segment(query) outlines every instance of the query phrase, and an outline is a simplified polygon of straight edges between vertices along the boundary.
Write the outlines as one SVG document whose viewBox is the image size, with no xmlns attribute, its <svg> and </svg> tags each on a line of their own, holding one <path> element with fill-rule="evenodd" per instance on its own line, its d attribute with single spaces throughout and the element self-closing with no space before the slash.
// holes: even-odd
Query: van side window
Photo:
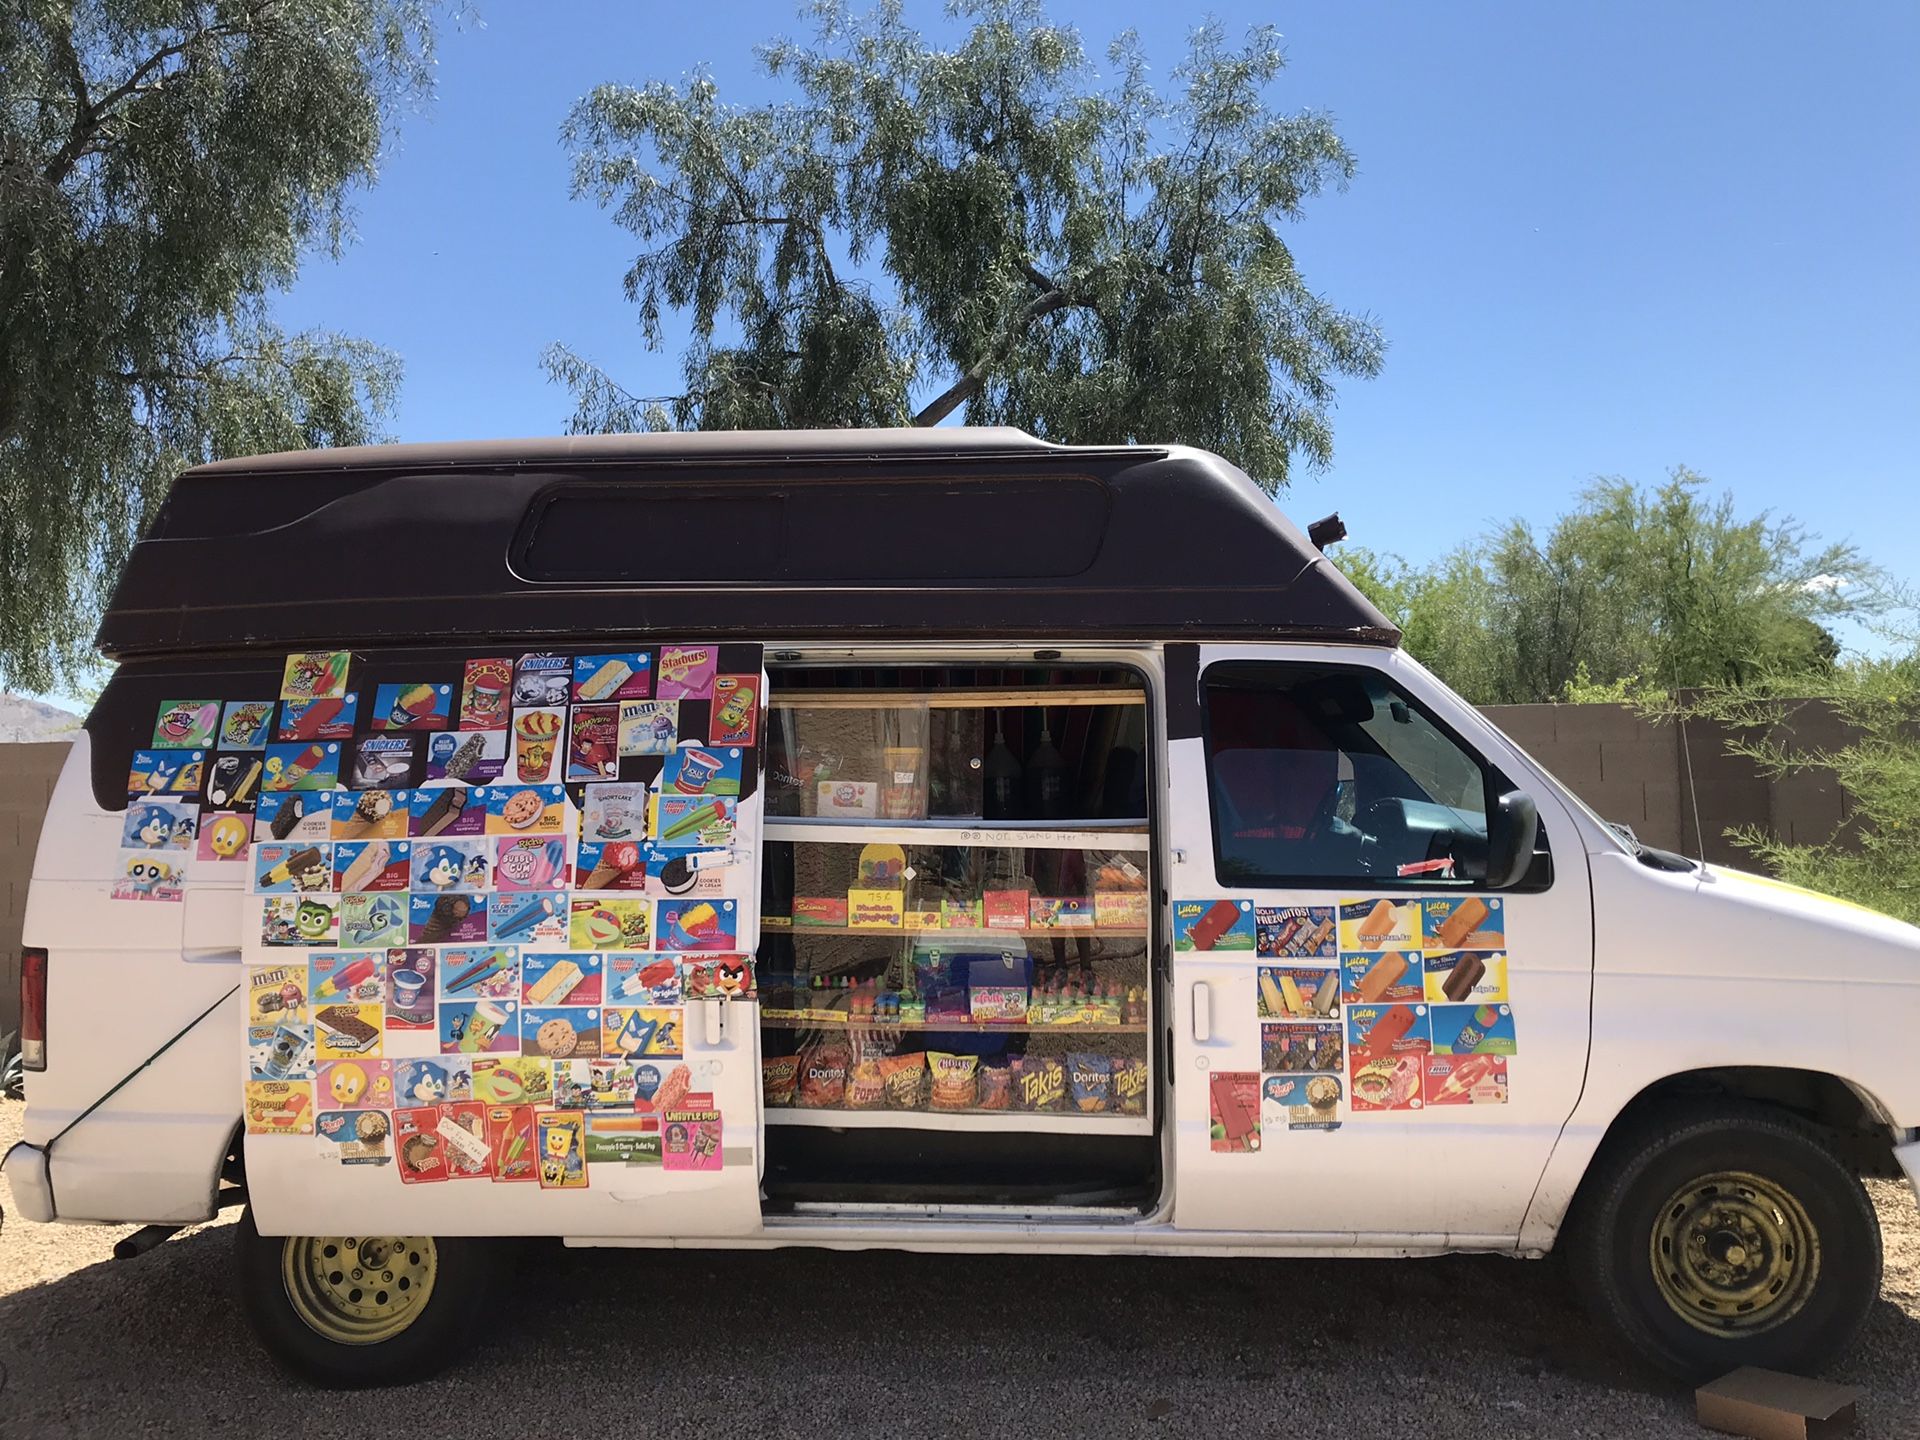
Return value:
<svg viewBox="0 0 1920 1440">
<path fill-rule="evenodd" d="M 1217 878 L 1223 885 L 1281 887 L 1364 882 L 1368 887 L 1470 887 L 1485 878 L 1488 804 L 1506 783 L 1384 675 L 1366 668 L 1236 661 L 1210 667 L 1203 683 L 1207 759 Z"/>
</svg>

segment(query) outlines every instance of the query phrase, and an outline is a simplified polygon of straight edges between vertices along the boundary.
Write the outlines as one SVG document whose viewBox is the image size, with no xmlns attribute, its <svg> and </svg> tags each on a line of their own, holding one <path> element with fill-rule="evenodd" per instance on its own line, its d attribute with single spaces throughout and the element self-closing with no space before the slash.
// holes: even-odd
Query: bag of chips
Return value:
<svg viewBox="0 0 1920 1440">
<path fill-rule="evenodd" d="M 1073 1110 L 1088 1114 L 1105 1113 L 1110 1107 L 1112 1090 L 1110 1061 L 1107 1055 L 1084 1052 L 1069 1052 L 1065 1059 Z"/>
<path fill-rule="evenodd" d="M 800 1067 L 800 1056 L 762 1056 L 763 1101 L 767 1107 L 791 1107 L 794 1103 Z"/>
<path fill-rule="evenodd" d="M 885 1105 L 886 1093 L 882 1059 L 864 1059 L 854 1063 L 848 1073 L 845 1105 L 850 1109 L 879 1109 Z"/>
<path fill-rule="evenodd" d="M 837 1042 L 821 1042 L 803 1054 L 798 1085 L 799 1105 L 806 1108 L 841 1108 L 844 1102 L 849 1061 L 849 1053 L 845 1045 Z"/>
<path fill-rule="evenodd" d="M 1137 1116 L 1145 1115 L 1147 1110 L 1148 1066 L 1145 1057 L 1114 1057 L 1111 1061 L 1112 1085 L 1115 1111 L 1120 1114 Z"/>
<path fill-rule="evenodd" d="M 887 1058 L 879 1062 L 888 1107 L 897 1110 L 919 1110 L 925 1108 L 925 1078 L 927 1073 L 924 1053 L 915 1052 Z"/>
<path fill-rule="evenodd" d="M 1013 1059 L 1014 1107 L 1023 1111 L 1050 1112 L 1066 1109 L 1067 1082 L 1065 1069 L 1059 1060 L 1048 1057 L 1025 1055 Z"/>
<path fill-rule="evenodd" d="M 978 1096 L 978 1108 L 990 1111 L 1006 1111 L 1012 1106 L 1013 1081 L 1011 1068 L 1006 1064 L 991 1064 L 983 1062 L 979 1073 Z"/>
<path fill-rule="evenodd" d="M 977 1097 L 977 1072 L 980 1057 L 929 1051 L 926 1057 L 932 1077 L 931 1108 L 935 1110 L 963 1110 L 975 1108 Z"/>
</svg>

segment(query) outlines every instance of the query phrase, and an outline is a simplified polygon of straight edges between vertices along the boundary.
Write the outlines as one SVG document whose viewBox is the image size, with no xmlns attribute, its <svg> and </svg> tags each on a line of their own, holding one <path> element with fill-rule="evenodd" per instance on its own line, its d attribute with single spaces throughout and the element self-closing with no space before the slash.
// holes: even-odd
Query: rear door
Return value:
<svg viewBox="0 0 1920 1440">
<path fill-rule="evenodd" d="M 317 699 L 356 697 L 311 749 L 268 747 L 242 910 L 245 973 L 242 1076 L 248 1181 L 256 1219 L 266 1234 L 414 1233 L 704 1237 L 747 1234 L 760 1228 L 758 1031 L 751 959 L 758 940 L 765 678 L 758 644 L 677 644 L 634 635 L 536 657 L 499 646 L 475 655 L 288 657 L 287 690 L 275 704 L 276 727 Z"/>
<path fill-rule="evenodd" d="M 1511 1244 L 1555 1139 L 1578 1095 L 1587 1055 L 1592 944 L 1589 878 L 1571 818 L 1521 755 L 1402 654 L 1378 649 L 1302 647 L 1203 647 L 1169 670 L 1197 688 L 1198 716 L 1170 730 L 1177 1224 L 1188 1228 L 1275 1231 L 1327 1241 L 1414 1236 L 1422 1243 Z M 1546 859 L 1522 886 L 1492 890 L 1485 882 L 1486 817 L 1497 794 L 1525 788 L 1538 803 Z M 1175 719 L 1192 696 L 1169 696 Z"/>
</svg>

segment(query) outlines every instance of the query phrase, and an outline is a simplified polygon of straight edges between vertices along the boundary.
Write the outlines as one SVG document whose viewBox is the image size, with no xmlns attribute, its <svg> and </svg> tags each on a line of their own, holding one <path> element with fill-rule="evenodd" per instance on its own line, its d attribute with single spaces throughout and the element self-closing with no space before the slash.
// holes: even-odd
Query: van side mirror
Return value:
<svg viewBox="0 0 1920 1440">
<path fill-rule="evenodd" d="M 1491 889 L 1505 889 L 1519 884 L 1528 874 L 1533 862 L 1538 832 L 1538 815 L 1536 803 L 1525 791 L 1513 790 L 1499 796 L 1489 817 L 1486 885 Z"/>
</svg>

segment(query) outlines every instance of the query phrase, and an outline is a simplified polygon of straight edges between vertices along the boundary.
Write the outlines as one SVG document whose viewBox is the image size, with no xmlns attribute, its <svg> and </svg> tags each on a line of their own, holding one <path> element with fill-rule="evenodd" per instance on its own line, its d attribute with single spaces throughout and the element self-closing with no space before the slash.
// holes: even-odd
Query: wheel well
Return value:
<svg viewBox="0 0 1920 1440">
<path fill-rule="evenodd" d="M 1671 1102 L 1734 1099 L 1769 1105 L 1794 1114 L 1818 1128 L 1839 1155 L 1864 1177 L 1898 1179 L 1902 1173 L 1892 1154 L 1891 1122 L 1878 1103 L 1835 1076 L 1820 1072 L 1783 1067 L 1745 1066 L 1695 1070 L 1665 1077 L 1642 1090 L 1614 1119 L 1602 1143 L 1602 1149 L 1618 1135 L 1641 1122 L 1655 1108 Z"/>
</svg>

